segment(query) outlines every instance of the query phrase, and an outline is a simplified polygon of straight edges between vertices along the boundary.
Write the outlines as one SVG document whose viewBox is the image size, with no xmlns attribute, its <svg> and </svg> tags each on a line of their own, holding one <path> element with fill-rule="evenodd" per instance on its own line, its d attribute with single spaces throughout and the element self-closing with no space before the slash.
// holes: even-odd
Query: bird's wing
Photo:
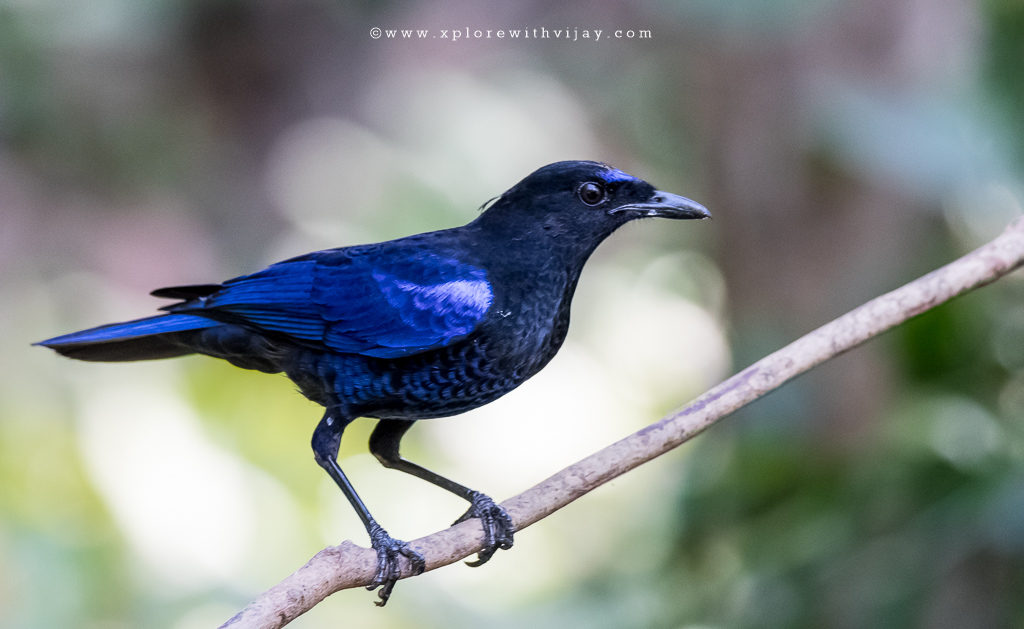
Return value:
<svg viewBox="0 0 1024 629">
<path fill-rule="evenodd" d="M 225 282 L 217 292 L 168 309 L 175 312 L 188 312 L 235 322 L 289 337 L 297 342 L 324 350 L 387 358 L 403 356 L 441 347 L 470 334 L 485 316 L 494 298 L 485 270 L 425 251 L 399 257 L 378 251 L 356 255 L 343 249 L 312 254 L 275 264 L 262 271 Z"/>
</svg>

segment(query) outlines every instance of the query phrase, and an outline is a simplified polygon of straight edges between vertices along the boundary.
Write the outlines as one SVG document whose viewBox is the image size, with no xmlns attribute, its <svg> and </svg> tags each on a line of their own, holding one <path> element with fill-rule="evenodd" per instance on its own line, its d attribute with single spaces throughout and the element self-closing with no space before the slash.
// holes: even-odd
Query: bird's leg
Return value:
<svg viewBox="0 0 1024 629">
<path fill-rule="evenodd" d="M 484 531 L 485 541 L 476 561 L 466 563 L 475 567 L 487 562 L 498 549 L 510 549 L 513 544 L 514 525 L 508 513 L 490 497 L 480 492 L 472 490 L 410 461 L 400 456 L 399 449 L 401 439 L 415 421 L 408 420 L 380 420 L 370 437 L 369 448 L 372 454 L 386 467 L 408 473 L 446 490 L 470 502 L 471 506 L 454 524 L 473 518 L 479 518 Z"/>
<path fill-rule="evenodd" d="M 372 590 L 379 587 L 377 605 L 382 606 L 386 603 L 401 572 L 398 561 L 400 555 L 407 558 L 414 574 L 421 574 L 425 568 L 424 557 L 405 542 L 392 538 L 374 519 L 337 463 L 337 457 L 342 433 L 348 422 L 328 409 L 313 433 L 312 446 L 316 461 L 338 485 L 363 522 L 370 538 L 372 547 L 377 553 L 377 569 L 374 579 L 368 589 Z"/>
</svg>

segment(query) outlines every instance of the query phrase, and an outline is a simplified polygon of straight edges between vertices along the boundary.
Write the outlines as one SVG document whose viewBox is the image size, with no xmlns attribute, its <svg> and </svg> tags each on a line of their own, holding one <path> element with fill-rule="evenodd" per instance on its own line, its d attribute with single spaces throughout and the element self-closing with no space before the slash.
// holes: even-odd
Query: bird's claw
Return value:
<svg viewBox="0 0 1024 629">
<path fill-rule="evenodd" d="M 369 531 L 371 542 L 371 547 L 377 552 L 377 570 L 373 580 L 366 588 L 371 591 L 379 587 L 378 594 L 379 600 L 374 603 L 378 606 L 384 606 L 387 602 L 396 583 L 401 574 L 398 558 L 403 555 L 411 565 L 413 575 L 421 574 L 425 569 L 425 561 L 423 556 L 403 541 L 392 538 L 380 525 L 374 524 Z"/>
<path fill-rule="evenodd" d="M 487 562 L 498 549 L 510 549 L 513 544 L 513 535 L 516 530 L 511 518 L 505 510 L 488 496 L 479 492 L 473 492 L 470 507 L 454 524 L 474 518 L 480 519 L 485 538 L 483 548 L 478 552 L 477 560 L 465 563 L 472 567 L 477 567 Z"/>
</svg>

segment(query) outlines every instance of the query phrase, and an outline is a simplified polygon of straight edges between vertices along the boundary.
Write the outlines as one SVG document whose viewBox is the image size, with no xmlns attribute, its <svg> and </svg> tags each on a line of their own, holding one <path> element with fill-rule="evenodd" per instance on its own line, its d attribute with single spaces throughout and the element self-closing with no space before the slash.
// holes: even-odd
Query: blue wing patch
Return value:
<svg viewBox="0 0 1024 629">
<path fill-rule="evenodd" d="M 471 333 L 491 308 L 494 297 L 485 270 L 426 252 L 411 258 L 394 259 L 382 252 L 360 254 L 343 249 L 306 256 L 276 264 L 258 273 L 228 281 L 220 291 L 194 306 L 195 312 L 224 313 L 233 320 L 291 337 L 300 342 L 332 351 L 386 358 L 400 357 L 444 346 Z M 181 313 L 194 309 L 186 306 Z"/>
<path fill-rule="evenodd" d="M 436 283 L 418 283 L 384 271 L 374 271 L 372 275 L 385 299 L 394 310 L 403 325 L 379 333 L 375 340 L 382 347 L 366 353 L 383 357 L 401 355 L 415 351 L 417 347 L 427 348 L 446 345 L 454 339 L 468 335 L 483 317 L 493 301 L 493 294 L 482 270 L 463 267 L 464 276 Z"/>
</svg>

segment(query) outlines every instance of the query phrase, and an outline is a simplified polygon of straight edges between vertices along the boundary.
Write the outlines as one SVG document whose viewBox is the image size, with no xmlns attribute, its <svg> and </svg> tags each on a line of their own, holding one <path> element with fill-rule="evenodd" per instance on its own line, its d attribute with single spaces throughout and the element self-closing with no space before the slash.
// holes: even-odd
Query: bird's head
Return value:
<svg viewBox="0 0 1024 629">
<path fill-rule="evenodd" d="M 710 217 L 708 210 L 698 203 L 678 195 L 658 190 L 647 182 L 602 163 L 587 161 L 564 161 L 547 165 L 535 171 L 503 194 L 480 217 L 481 222 L 501 229 L 512 236 L 544 233 L 562 239 L 575 239 L 596 245 L 620 226 L 633 219 L 655 217 L 678 219 L 701 219 Z"/>
</svg>

